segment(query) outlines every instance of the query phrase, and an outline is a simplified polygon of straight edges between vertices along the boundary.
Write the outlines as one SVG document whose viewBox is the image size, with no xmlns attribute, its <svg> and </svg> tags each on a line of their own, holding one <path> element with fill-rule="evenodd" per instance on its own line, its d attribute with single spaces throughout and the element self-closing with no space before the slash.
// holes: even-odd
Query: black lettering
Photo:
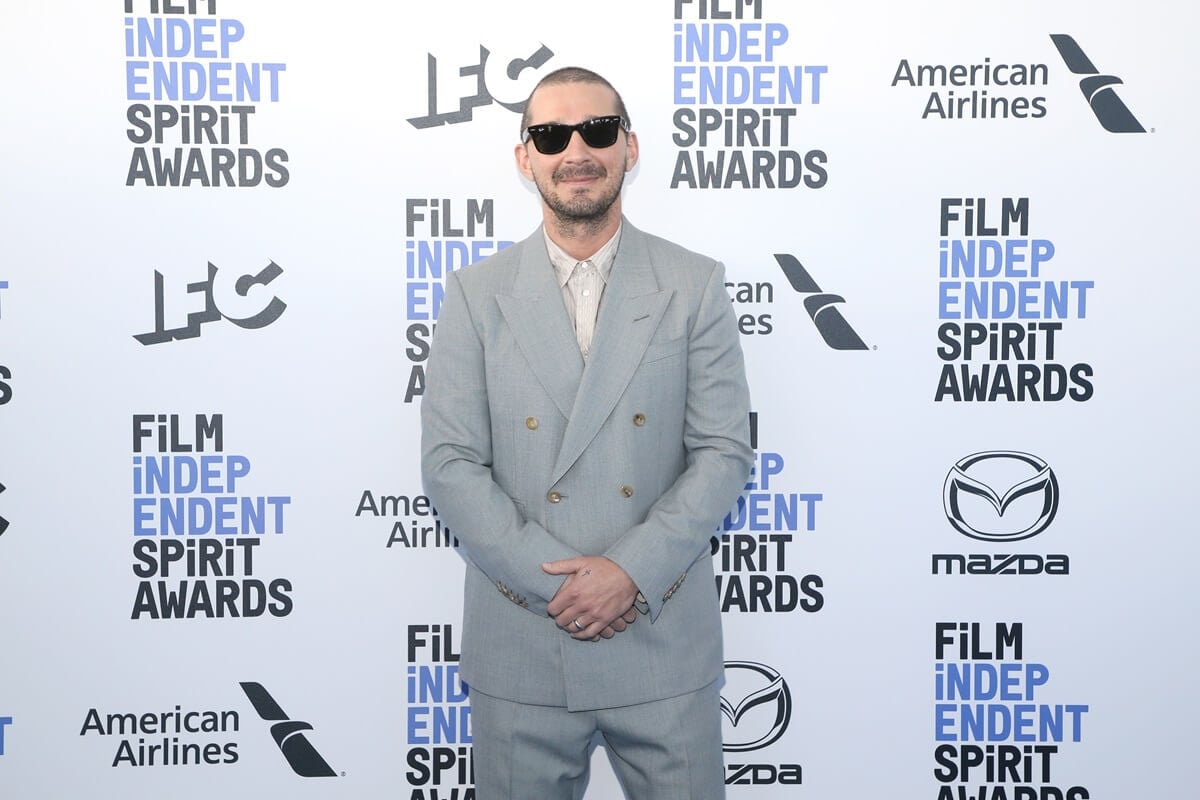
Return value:
<svg viewBox="0 0 1200 800">
<path fill-rule="evenodd" d="M 1082 402 L 1090 400 L 1093 395 L 1094 389 L 1093 385 L 1089 379 L 1093 374 L 1093 369 L 1089 364 L 1081 363 L 1073 366 L 1070 371 L 1070 379 L 1075 386 L 1068 391 L 1072 400 Z"/>
<path fill-rule="evenodd" d="M 819 589 L 823 587 L 823 580 L 819 575 L 810 574 L 801 579 L 800 586 L 804 599 L 800 601 L 800 608 L 804 611 L 812 613 L 820 611 L 824 604 L 824 598 Z"/>
<path fill-rule="evenodd" d="M 421 364 L 414 364 L 410 372 L 410 377 L 407 385 L 404 399 L 404 403 L 411 403 L 415 398 L 423 395 L 425 387 L 425 377 L 424 366 Z"/>
<path fill-rule="evenodd" d="M 436 325 L 430 325 L 423 323 L 413 323 L 406 329 L 406 340 L 413 346 L 405 348 L 405 353 L 408 359 L 414 363 L 424 362 L 428 359 L 433 335 Z"/>
</svg>

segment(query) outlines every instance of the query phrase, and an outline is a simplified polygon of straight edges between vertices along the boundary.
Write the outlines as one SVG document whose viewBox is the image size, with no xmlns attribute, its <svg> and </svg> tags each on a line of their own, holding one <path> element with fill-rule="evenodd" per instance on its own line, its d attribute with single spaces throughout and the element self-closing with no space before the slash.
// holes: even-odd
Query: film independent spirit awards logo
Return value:
<svg viewBox="0 0 1200 800">
<path fill-rule="evenodd" d="M 993 542 L 1016 542 L 1036 536 L 1050 525 L 1058 511 L 1059 491 L 1057 478 L 1047 462 L 1037 456 L 1022 452 L 996 450 L 972 454 L 957 461 L 946 477 L 943 495 L 945 513 L 952 526 L 962 534 L 975 539 Z"/>
<path fill-rule="evenodd" d="M 788 685 L 780 673 L 768 665 L 747 661 L 727 661 L 724 666 L 725 684 L 721 691 L 720 708 L 728 724 L 725 728 L 723 748 L 727 752 L 747 752 L 764 748 L 775 742 L 785 733 L 791 721 L 792 701 Z"/>
</svg>

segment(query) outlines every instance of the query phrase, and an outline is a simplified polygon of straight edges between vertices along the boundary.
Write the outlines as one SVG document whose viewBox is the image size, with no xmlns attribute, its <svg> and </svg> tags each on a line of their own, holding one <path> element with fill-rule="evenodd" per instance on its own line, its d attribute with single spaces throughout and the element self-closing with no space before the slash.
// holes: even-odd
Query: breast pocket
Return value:
<svg viewBox="0 0 1200 800">
<path fill-rule="evenodd" d="M 623 400 L 632 406 L 638 406 L 632 411 L 649 413 L 650 409 L 675 415 L 679 414 L 686 397 L 687 367 L 687 339 L 685 335 L 668 340 L 653 341 L 649 344 L 634 374 Z"/>
<path fill-rule="evenodd" d="M 681 355 L 685 349 L 686 337 L 680 337 L 664 341 L 653 341 L 648 345 L 641 362 L 644 365 L 659 361 L 668 358 Z"/>
</svg>

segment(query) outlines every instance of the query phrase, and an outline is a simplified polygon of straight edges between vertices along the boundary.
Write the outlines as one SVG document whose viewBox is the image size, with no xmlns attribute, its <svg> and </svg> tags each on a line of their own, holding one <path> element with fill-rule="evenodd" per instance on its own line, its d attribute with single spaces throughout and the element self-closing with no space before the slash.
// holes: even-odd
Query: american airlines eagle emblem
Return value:
<svg viewBox="0 0 1200 800">
<path fill-rule="evenodd" d="M 949 472 L 945 480 L 943 497 L 945 513 L 952 526 L 961 533 L 975 539 L 996 542 L 1011 542 L 1031 538 L 1048 528 L 1057 513 L 1059 501 L 1059 486 L 1054 472 L 1044 460 L 1028 453 L 996 450 L 977 453 L 961 458 Z"/>
<path fill-rule="evenodd" d="M 261 683 L 254 682 L 241 682 L 240 685 L 262 720 L 274 723 L 270 728 L 271 734 L 294 773 L 302 777 L 333 777 L 337 775 L 303 733 L 314 729 L 308 722 L 290 719 Z"/>
</svg>

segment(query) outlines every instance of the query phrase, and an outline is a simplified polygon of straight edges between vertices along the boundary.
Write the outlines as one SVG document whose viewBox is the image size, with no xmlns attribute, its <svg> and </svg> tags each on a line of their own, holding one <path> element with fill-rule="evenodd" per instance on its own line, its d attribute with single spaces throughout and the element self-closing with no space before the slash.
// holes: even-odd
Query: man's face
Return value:
<svg viewBox="0 0 1200 800">
<path fill-rule="evenodd" d="M 578 132 L 573 132 L 566 150 L 552 155 L 540 154 L 531 141 L 516 147 L 516 159 L 521 172 L 535 183 L 546 205 L 561 222 L 603 222 L 611 208 L 620 211 L 620 193 L 625 173 L 635 166 L 638 154 L 636 135 L 621 131 L 612 147 L 590 148 Z M 549 123 L 577 124 L 586 120 L 617 113 L 616 99 L 612 91 L 603 85 L 577 82 L 544 86 L 538 89 L 530 100 L 528 117 L 533 125 Z"/>
</svg>

